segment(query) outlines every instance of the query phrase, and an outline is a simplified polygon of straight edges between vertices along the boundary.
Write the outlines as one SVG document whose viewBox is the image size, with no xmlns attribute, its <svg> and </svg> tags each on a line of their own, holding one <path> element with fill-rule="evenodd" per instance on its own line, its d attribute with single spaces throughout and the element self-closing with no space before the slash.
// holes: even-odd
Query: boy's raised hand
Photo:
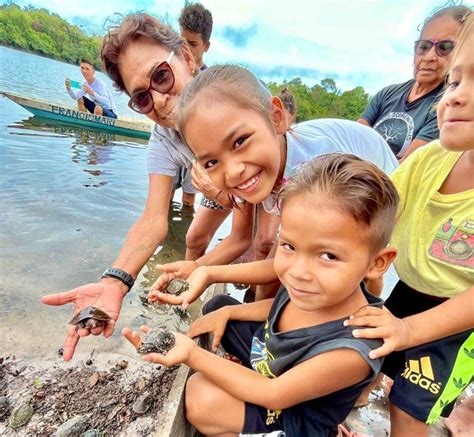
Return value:
<svg viewBox="0 0 474 437">
<path fill-rule="evenodd" d="M 224 307 L 212 312 L 193 322 L 190 326 L 187 333 L 189 337 L 193 338 L 206 333 L 212 333 L 213 335 L 212 349 L 214 352 L 218 349 L 228 321 L 230 317 L 230 313 L 228 307 Z"/>
<path fill-rule="evenodd" d="M 196 343 L 189 337 L 180 333 L 173 332 L 176 342 L 172 349 L 165 354 L 153 353 L 145 354 L 142 356 L 144 360 L 150 362 L 168 367 L 185 363 L 191 355 L 195 347 L 197 347 Z M 133 331 L 128 328 L 124 328 L 122 331 L 122 335 L 137 349 L 141 344 L 141 334 L 147 334 L 151 329 L 146 326 L 141 326 L 140 329 L 141 332 Z"/>
<path fill-rule="evenodd" d="M 343 321 L 345 326 L 350 326 L 367 327 L 352 330 L 354 337 L 372 339 L 379 338 L 383 339 L 384 343 L 381 347 L 373 350 L 369 354 L 369 358 L 376 359 L 385 356 L 394 351 L 399 351 L 405 349 L 409 343 L 410 333 L 410 328 L 407 322 L 392 315 L 388 309 L 384 308 L 382 309 L 369 306 L 366 306 L 360 309 L 347 320 Z"/>
<path fill-rule="evenodd" d="M 163 291 L 170 280 L 178 277 L 173 273 L 163 273 L 151 288 L 148 296 L 148 300 L 153 303 L 177 305 L 181 305 L 182 309 L 184 310 L 202 294 L 211 283 L 207 273 L 206 267 L 199 267 L 186 279 L 189 284 L 189 289 L 178 296 L 167 293 Z"/>
</svg>

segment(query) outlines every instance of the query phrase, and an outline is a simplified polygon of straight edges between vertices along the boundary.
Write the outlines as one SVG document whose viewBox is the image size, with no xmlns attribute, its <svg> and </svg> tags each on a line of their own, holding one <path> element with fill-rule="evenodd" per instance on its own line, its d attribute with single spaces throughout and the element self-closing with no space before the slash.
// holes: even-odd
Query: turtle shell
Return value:
<svg viewBox="0 0 474 437">
<path fill-rule="evenodd" d="M 100 309 L 93 306 L 88 307 L 84 308 L 74 315 L 69 323 L 76 325 L 81 328 L 86 328 L 91 329 L 103 326 L 111 319 L 109 315 Z"/>
<path fill-rule="evenodd" d="M 29 401 L 25 401 L 16 408 L 12 413 L 9 423 L 10 427 L 14 429 L 18 428 L 22 426 L 28 422 L 32 416 L 34 412 L 33 408 Z"/>
<path fill-rule="evenodd" d="M 186 280 L 180 279 L 172 279 L 168 284 L 166 289 L 165 291 L 170 294 L 179 295 L 189 289 L 189 284 Z"/>
<path fill-rule="evenodd" d="M 155 353 L 159 353 L 164 355 L 170 350 L 174 347 L 176 341 L 173 333 L 166 329 L 158 328 L 152 330 L 148 333 L 142 338 L 142 344 L 136 349 L 139 354 Z"/>
</svg>

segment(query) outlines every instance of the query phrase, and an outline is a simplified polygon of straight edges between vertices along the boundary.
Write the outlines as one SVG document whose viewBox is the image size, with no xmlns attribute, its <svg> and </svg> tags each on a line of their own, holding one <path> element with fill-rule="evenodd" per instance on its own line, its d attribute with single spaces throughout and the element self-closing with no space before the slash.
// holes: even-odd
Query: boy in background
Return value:
<svg viewBox="0 0 474 437">
<path fill-rule="evenodd" d="M 197 66 L 201 71 L 207 68 L 203 60 L 204 53 L 207 52 L 210 46 L 210 40 L 213 24 L 212 16 L 209 10 L 205 9 L 202 5 L 197 3 L 198 4 L 190 4 L 184 7 L 179 18 L 180 30 L 180 34 L 186 41 L 195 59 Z"/>
<path fill-rule="evenodd" d="M 189 4 L 182 9 L 179 19 L 180 29 L 181 36 L 185 39 L 188 46 L 189 47 L 196 62 L 197 67 L 200 71 L 207 68 L 203 60 L 203 56 L 210 46 L 210 38 L 212 31 L 213 22 L 211 13 L 200 4 Z M 183 191 L 182 203 L 186 206 L 193 206 L 195 201 L 195 195 L 191 180 L 191 172 L 184 168 L 182 168 L 175 178 L 175 189 L 181 187 Z"/>
</svg>

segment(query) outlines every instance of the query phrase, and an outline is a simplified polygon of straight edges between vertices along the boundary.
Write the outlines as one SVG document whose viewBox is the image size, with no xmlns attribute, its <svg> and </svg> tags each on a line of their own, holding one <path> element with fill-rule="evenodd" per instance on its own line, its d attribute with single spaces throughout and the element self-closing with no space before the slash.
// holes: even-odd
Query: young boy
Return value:
<svg viewBox="0 0 474 437">
<path fill-rule="evenodd" d="M 182 9 L 179 19 L 180 29 L 180 34 L 186 41 L 188 46 L 191 51 L 196 63 L 197 69 L 202 70 L 207 68 L 203 60 L 204 53 L 207 52 L 210 46 L 210 40 L 213 24 L 212 16 L 209 10 L 205 9 L 200 3 L 189 4 Z M 195 201 L 194 189 L 191 180 L 191 172 L 184 168 L 176 176 L 174 184 L 175 189 L 181 186 L 183 191 L 182 204 L 188 206 L 193 206 Z M 218 205 L 214 202 L 204 198 L 203 201 L 208 203 L 204 206 L 208 205 L 211 209 L 220 209 Z"/>
<path fill-rule="evenodd" d="M 183 9 L 179 18 L 180 30 L 181 35 L 186 41 L 195 59 L 197 66 L 201 71 L 208 67 L 204 64 L 203 57 L 204 53 L 207 52 L 210 46 L 210 40 L 213 24 L 212 16 L 209 10 L 205 9 L 201 4 L 197 3 L 198 4 L 189 4 L 185 7 Z"/>
<path fill-rule="evenodd" d="M 281 199 L 281 232 L 274 262 L 274 271 L 283 285 L 275 298 L 248 304 L 240 304 L 229 296 L 216 296 L 204 309 L 206 315 L 191 326 L 187 335 L 194 337 L 210 331 L 214 334 L 213 348 L 222 340 L 223 349 L 242 360 L 243 366 L 217 356 L 200 348 L 188 337 L 176 333 L 176 346 L 165 356 L 153 353 L 143 356 L 146 360 L 170 366 L 183 362 L 197 371 L 188 382 L 186 390 L 186 411 L 188 419 L 203 434 L 241 433 L 266 433 L 282 429 L 288 436 L 329 436 L 337 432 L 337 425 L 345 419 L 360 392 L 379 372 L 381 361 L 368 359 L 370 348 L 381 341 L 354 339 L 351 330 L 343 326 L 344 318 L 356 309 L 368 305 L 382 306 L 382 301 L 366 292 L 362 284 L 364 277 L 376 278 L 384 273 L 397 253 L 387 245 L 393 228 L 399 197 L 388 177 L 374 165 L 347 154 L 328 154 L 310 161 L 285 185 Z M 225 282 L 249 282 L 275 280 L 254 267 L 258 262 L 239 265 L 200 267 L 193 273 L 194 283 Z M 141 343 L 138 333 L 124 329 L 124 336 L 137 348 Z"/>
</svg>

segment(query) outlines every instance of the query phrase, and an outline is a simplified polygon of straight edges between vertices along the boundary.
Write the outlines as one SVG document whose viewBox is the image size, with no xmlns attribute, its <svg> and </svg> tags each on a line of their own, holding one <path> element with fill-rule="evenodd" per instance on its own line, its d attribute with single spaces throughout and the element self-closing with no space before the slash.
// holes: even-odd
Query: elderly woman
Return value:
<svg viewBox="0 0 474 437">
<path fill-rule="evenodd" d="M 149 143 L 147 161 L 149 180 L 148 194 L 144 212 L 130 230 L 119 254 L 111 268 L 106 269 L 99 282 L 86 285 L 61 293 L 44 296 L 42 302 L 51 305 L 61 305 L 74 302 L 74 312 L 89 306 L 98 307 L 110 315 L 111 319 L 104 327 L 77 330 L 73 325 L 68 331 L 65 343 L 63 356 L 65 360 L 71 360 L 80 337 L 91 334 L 98 335 L 102 333 L 107 337 L 112 334 L 120 312 L 123 298 L 133 285 L 135 279 L 142 268 L 167 235 L 168 225 L 168 213 L 174 177 L 181 166 L 185 166 L 190 169 L 192 165 L 192 153 L 175 129 L 175 110 L 180 93 L 196 72 L 195 61 L 189 49 L 182 38 L 168 26 L 147 14 L 135 14 L 125 18 L 121 25 L 110 30 L 103 40 L 101 55 L 106 72 L 118 88 L 130 96 L 129 106 L 135 111 L 145 115 L 156 123 Z M 253 210 L 251 206 L 234 211 L 233 233 L 220 244 L 209 263 L 216 261 L 224 264 L 232 261 L 247 249 L 251 241 Z M 218 209 L 200 208 L 198 215 L 202 233 L 214 232 L 229 212 Z M 210 184 L 209 189 L 220 203 L 228 198 Z"/>
<path fill-rule="evenodd" d="M 465 17 L 471 12 L 470 8 L 463 6 L 450 6 L 441 9 L 432 14 L 424 21 L 419 38 L 414 45 L 414 78 L 403 83 L 387 86 L 376 94 L 371 100 L 361 117 L 358 121 L 377 130 L 387 142 L 398 159 L 404 159 L 416 149 L 439 137 L 436 114 L 433 108 L 436 100 L 443 88 L 451 53 L 456 43 L 456 38 Z"/>
</svg>

